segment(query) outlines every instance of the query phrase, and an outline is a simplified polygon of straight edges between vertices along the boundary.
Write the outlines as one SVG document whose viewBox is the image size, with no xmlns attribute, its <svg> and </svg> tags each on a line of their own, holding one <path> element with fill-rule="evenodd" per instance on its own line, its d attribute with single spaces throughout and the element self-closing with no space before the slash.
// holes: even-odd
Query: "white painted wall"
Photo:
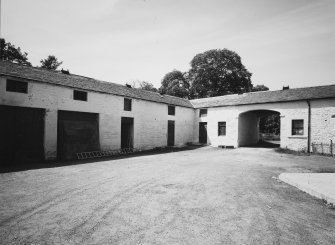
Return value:
<svg viewBox="0 0 335 245">
<path fill-rule="evenodd" d="M 311 142 L 320 143 L 330 143 L 330 140 L 333 140 L 333 143 L 335 143 L 335 98 L 331 99 L 326 99 L 311 101 Z"/>
<path fill-rule="evenodd" d="M 195 110 L 192 108 L 187 108 L 176 106 L 176 116 L 168 116 L 168 105 L 165 104 L 135 99 L 132 99 L 132 111 L 124 111 L 124 97 L 107 94 L 88 91 L 88 102 L 73 100 L 73 89 L 44 83 L 32 82 L 28 82 L 28 94 L 9 92 L 6 91 L 6 79 L 0 76 L 0 105 L 42 108 L 46 108 L 45 125 L 45 155 L 47 159 L 54 159 L 57 155 L 57 110 L 63 110 L 83 112 L 99 113 L 99 123 L 100 145 L 102 150 L 106 150 L 119 149 L 121 142 L 121 117 L 134 117 L 134 147 L 141 149 L 148 149 L 156 147 L 162 147 L 167 145 L 167 120 L 175 120 L 175 145 L 180 146 L 193 141 L 194 119 L 193 121 Z"/>
</svg>

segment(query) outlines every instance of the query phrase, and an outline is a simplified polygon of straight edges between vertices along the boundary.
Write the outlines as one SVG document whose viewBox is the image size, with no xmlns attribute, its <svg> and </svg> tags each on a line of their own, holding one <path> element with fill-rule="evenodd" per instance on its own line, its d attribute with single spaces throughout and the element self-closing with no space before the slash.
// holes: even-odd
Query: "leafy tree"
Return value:
<svg viewBox="0 0 335 245">
<path fill-rule="evenodd" d="M 64 62 L 59 62 L 57 58 L 53 55 L 50 55 L 45 59 L 40 60 L 41 66 L 41 68 L 45 68 L 51 70 L 57 70 L 57 68 Z"/>
<path fill-rule="evenodd" d="M 257 85 L 253 87 L 252 88 L 252 92 L 263 91 L 268 91 L 269 89 L 267 86 L 263 85 Z"/>
<path fill-rule="evenodd" d="M 189 91 L 190 87 L 186 77 L 188 75 L 177 70 L 173 70 L 165 75 L 161 83 L 161 86 L 159 90 L 160 93 L 166 94 L 178 97 L 185 98 L 189 98 Z"/>
<path fill-rule="evenodd" d="M 1 38 L 0 41 L 0 60 L 10 61 L 11 62 L 31 66 L 31 64 L 28 60 L 27 55 L 28 57 L 28 53 L 24 52 L 22 52 L 20 47 L 17 47 L 16 49 L 15 45 L 11 44 L 10 42 L 6 42 L 5 39 Z"/>
<path fill-rule="evenodd" d="M 236 53 L 227 49 L 213 49 L 196 55 L 191 62 L 191 68 L 189 72 L 189 76 L 191 83 L 191 98 L 200 98 L 218 96 L 237 93 L 250 92 L 252 87 L 251 78 L 251 74 L 242 63 L 240 56 Z"/>
<path fill-rule="evenodd" d="M 278 113 L 263 117 L 260 118 L 260 125 L 259 123 L 260 128 L 260 132 L 265 133 L 269 133 L 277 135 L 281 134 L 280 133 L 280 114 L 276 114 Z"/>
<path fill-rule="evenodd" d="M 158 92 L 158 89 L 154 87 L 155 86 L 151 83 L 147 81 L 143 81 L 135 80 L 137 81 L 133 81 L 130 83 L 131 87 L 135 88 L 139 88 L 140 89 L 154 92 Z"/>
<path fill-rule="evenodd" d="M 151 83 L 146 81 L 141 81 L 143 82 L 139 82 L 139 87 L 140 89 L 154 92 L 158 92 L 158 89 L 154 87 L 155 86 Z"/>
</svg>

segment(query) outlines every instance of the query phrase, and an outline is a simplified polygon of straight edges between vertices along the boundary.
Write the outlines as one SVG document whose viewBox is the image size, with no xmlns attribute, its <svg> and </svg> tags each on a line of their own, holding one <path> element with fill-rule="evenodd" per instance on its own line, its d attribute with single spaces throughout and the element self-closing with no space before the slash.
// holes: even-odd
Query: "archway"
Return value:
<svg viewBox="0 0 335 245">
<path fill-rule="evenodd" d="M 276 111 L 270 110 L 253 110 L 251 111 L 244 112 L 239 115 L 238 124 L 238 143 L 239 147 L 247 146 L 268 147 L 280 147 L 280 113 Z"/>
</svg>

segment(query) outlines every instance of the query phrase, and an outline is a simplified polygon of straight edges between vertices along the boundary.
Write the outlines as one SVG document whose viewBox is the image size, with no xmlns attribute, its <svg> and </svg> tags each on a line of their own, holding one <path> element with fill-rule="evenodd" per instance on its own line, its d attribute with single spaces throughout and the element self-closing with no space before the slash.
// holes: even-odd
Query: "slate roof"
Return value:
<svg viewBox="0 0 335 245">
<path fill-rule="evenodd" d="M 0 61 L 0 75 L 15 77 L 46 83 L 64 86 L 74 88 L 110 94 L 156 102 L 191 108 L 193 107 L 189 100 L 167 95 L 162 95 L 158 93 L 148 91 L 134 88 L 129 88 L 123 85 L 98 80 L 91 78 L 70 74 L 72 75 L 64 74 L 58 71 L 52 71 L 45 69 L 26 66 L 4 61 Z"/>
<path fill-rule="evenodd" d="M 45 69 L 26 66 L 4 61 L 0 61 L 0 75 L 15 77 L 41 82 L 74 88 L 98 92 L 111 94 L 138 99 L 179 106 L 193 108 L 201 108 L 227 106 L 281 102 L 305 100 L 310 99 L 335 98 L 335 85 L 301 88 L 273 91 L 267 91 L 246 93 L 239 95 L 237 94 L 206 98 L 192 100 L 188 100 L 168 95 L 161 95 L 158 93 L 148 91 L 134 88 L 129 88 L 123 85 L 98 80 L 91 78 L 70 74 L 70 75 L 64 74 L 58 71 L 52 71 Z"/>
<path fill-rule="evenodd" d="M 226 106 L 243 105 L 252 104 L 267 103 L 282 102 L 293 101 L 318 99 L 327 98 L 335 98 L 335 85 L 330 85 L 326 86 L 320 86 L 314 87 L 298 88 L 285 90 L 271 91 L 253 92 L 249 93 L 228 95 L 222 96 L 190 100 L 195 108 L 200 108 L 215 107 Z"/>
</svg>

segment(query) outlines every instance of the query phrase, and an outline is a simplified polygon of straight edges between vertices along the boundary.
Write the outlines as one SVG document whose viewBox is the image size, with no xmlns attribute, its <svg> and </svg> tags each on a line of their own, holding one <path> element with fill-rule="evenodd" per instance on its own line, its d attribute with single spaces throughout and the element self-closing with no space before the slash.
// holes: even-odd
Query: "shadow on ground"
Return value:
<svg viewBox="0 0 335 245">
<path fill-rule="evenodd" d="M 193 150 L 203 147 L 203 145 L 191 145 L 193 146 L 177 147 L 170 147 L 158 148 L 150 150 L 140 151 L 134 153 L 104 157 L 94 158 L 82 160 L 73 160 L 63 161 L 55 160 L 57 161 L 39 162 L 12 162 L 9 164 L 4 163 L 0 164 L 0 173 L 5 173 L 22 171 L 29 170 L 45 168 L 50 168 L 66 166 L 82 164 L 90 163 L 94 162 L 107 161 L 105 160 L 111 161 L 120 159 L 131 158 L 141 156 L 163 154 L 182 151 Z"/>
<path fill-rule="evenodd" d="M 275 143 L 264 141 L 262 142 L 258 142 L 257 144 L 244 146 L 242 147 L 255 148 L 278 148 L 280 147 L 280 143 Z"/>
</svg>

